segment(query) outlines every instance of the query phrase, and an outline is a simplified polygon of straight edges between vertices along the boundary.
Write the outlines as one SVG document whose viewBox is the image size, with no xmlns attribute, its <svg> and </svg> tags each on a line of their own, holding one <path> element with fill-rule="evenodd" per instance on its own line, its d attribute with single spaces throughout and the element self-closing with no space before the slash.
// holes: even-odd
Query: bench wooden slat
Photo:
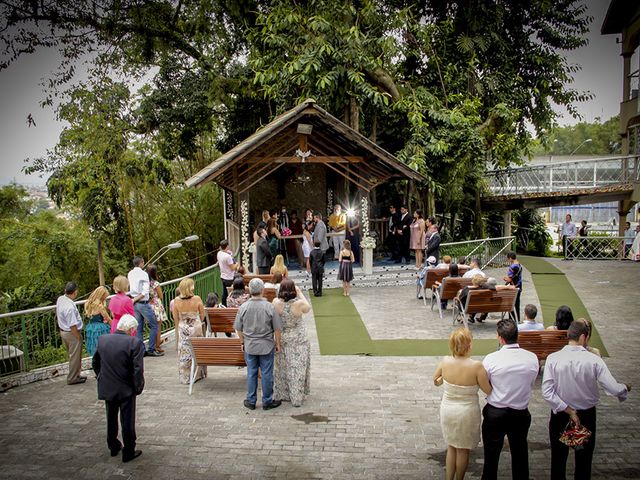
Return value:
<svg viewBox="0 0 640 480">
<path fill-rule="evenodd" d="M 262 275 L 254 274 L 244 274 L 243 277 L 245 287 L 249 285 L 250 280 L 254 278 L 259 278 L 263 280 L 263 282 L 272 282 L 274 277 L 270 274 L 260 274 Z"/>
<path fill-rule="evenodd" d="M 568 344 L 567 331 L 549 330 L 544 331 L 523 331 L 518 333 L 518 345 L 522 348 L 532 352 L 537 356 L 539 361 L 545 360 L 550 354 L 560 350 Z"/>
<path fill-rule="evenodd" d="M 205 308 L 208 317 L 210 330 L 213 333 L 234 333 L 235 331 L 233 326 L 238 310 L 237 308 Z"/>
<path fill-rule="evenodd" d="M 455 297 L 453 312 L 453 322 L 455 322 L 457 314 L 462 314 L 464 326 L 467 326 L 467 315 L 479 313 L 511 313 L 513 310 L 518 290 L 514 288 L 503 288 L 505 287 L 494 290 L 487 290 L 483 289 L 479 290 L 469 290 L 465 305 L 461 305 L 460 300 Z"/>
<path fill-rule="evenodd" d="M 241 367 L 246 366 L 241 340 L 237 338 L 194 337 L 190 339 L 190 347 L 195 367 L 202 366 L 236 366 Z M 193 376 L 190 380 L 189 394 L 191 395 L 194 381 Z M 209 309 L 212 310 L 226 310 L 224 309 Z M 195 371 L 195 368 L 191 370 Z"/>
<path fill-rule="evenodd" d="M 432 288 L 433 291 L 431 301 L 431 310 L 433 310 L 434 305 L 437 304 L 440 318 L 443 318 L 442 308 L 440 302 L 446 300 L 451 300 L 455 298 L 457 294 L 457 292 L 463 288 L 472 284 L 472 278 L 452 277 L 444 277 L 441 282 L 441 286 L 440 288 L 435 285 Z"/>
</svg>

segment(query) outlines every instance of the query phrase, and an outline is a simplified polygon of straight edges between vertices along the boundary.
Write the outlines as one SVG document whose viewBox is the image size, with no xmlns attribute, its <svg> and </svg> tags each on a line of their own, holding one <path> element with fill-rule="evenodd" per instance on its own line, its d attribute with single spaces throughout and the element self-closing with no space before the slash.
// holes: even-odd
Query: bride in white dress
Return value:
<svg viewBox="0 0 640 480">
<path fill-rule="evenodd" d="M 488 395 L 491 391 L 491 386 L 486 372 L 481 362 L 471 359 L 472 335 L 468 328 L 458 328 L 451 333 L 449 340 L 449 346 L 452 356 L 445 356 L 436 369 L 433 379 L 436 386 L 444 385 L 444 389 L 440 412 L 440 420 L 444 438 L 447 445 L 446 466 L 446 480 L 463 479 L 467 470 L 470 449 L 476 448 L 480 440 L 480 425 L 481 419 L 478 392 L 479 388 Z"/>
</svg>

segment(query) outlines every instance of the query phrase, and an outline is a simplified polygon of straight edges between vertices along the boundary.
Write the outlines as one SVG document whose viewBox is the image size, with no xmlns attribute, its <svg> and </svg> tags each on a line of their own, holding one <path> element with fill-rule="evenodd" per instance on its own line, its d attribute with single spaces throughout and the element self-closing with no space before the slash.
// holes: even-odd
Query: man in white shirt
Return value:
<svg viewBox="0 0 640 480">
<path fill-rule="evenodd" d="M 158 326 L 156 318 L 152 308 L 149 302 L 149 275 L 141 268 L 144 264 L 144 258 L 140 256 L 135 256 L 132 261 L 134 268 L 128 273 L 129 289 L 129 296 L 133 299 L 135 316 L 139 326 L 137 330 L 137 338 L 143 343 L 144 322 L 146 321 L 149 327 L 150 331 L 147 349 L 144 355 L 156 357 L 165 355 L 156 350 L 156 341 Z"/>
<path fill-rule="evenodd" d="M 65 287 L 65 294 L 58 298 L 56 304 L 56 317 L 62 341 L 69 357 L 69 372 L 67 378 L 67 385 L 80 384 L 86 382 L 86 376 L 81 376 L 82 347 L 83 345 L 81 331 L 83 327 L 83 323 L 79 312 L 74 302 L 78 293 L 78 288 L 75 282 L 68 282 Z"/>
<path fill-rule="evenodd" d="M 566 216 L 565 222 L 560 226 L 560 231 L 563 253 L 567 254 L 566 253 L 566 245 L 567 239 L 576 237 L 577 233 L 576 225 L 572 221 L 572 217 L 569 213 Z"/>
<path fill-rule="evenodd" d="M 479 261 L 477 257 L 472 257 L 469 262 L 471 269 L 464 273 L 463 278 L 472 278 L 476 275 L 481 275 L 486 278 L 486 274 L 480 269 Z"/>
<path fill-rule="evenodd" d="M 524 322 L 518 325 L 518 331 L 541 331 L 545 329 L 543 323 L 536 321 L 538 311 L 536 306 L 531 304 L 526 304 L 524 311 Z"/>
<path fill-rule="evenodd" d="M 592 458 L 595 446 L 596 426 L 596 407 L 600 398 L 598 384 L 602 386 L 606 393 L 622 401 L 626 400 L 631 385 L 617 383 L 602 358 L 588 351 L 585 347 L 589 334 L 588 326 L 583 322 L 576 321 L 571 324 L 567 332 L 568 344 L 563 349 L 548 356 L 545 367 L 542 385 L 542 395 L 552 409 L 549 425 L 549 435 L 551 447 L 551 479 L 565 478 L 568 453 L 569 447 L 558 440 L 570 420 L 577 425 L 583 425 L 592 432 L 592 436 L 582 449 L 575 450 L 575 467 L 574 478 L 579 479 L 590 479 Z"/>
<path fill-rule="evenodd" d="M 228 288 L 233 285 L 234 275 L 237 268 L 237 264 L 231 253 L 228 250 L 229 244 L 228 240 L 224 239 L 219 243 L 219 250 L 217 253 L 217 260 L 220 271 L 220 274 L 223 286 L 223 292 L 221 302 L 222 305 L 227 306 Z"/>
<path fill-rule="evenodd" d="M 625 242 L 624 253 L 624 257 L 627 257 L 631 249 L 636 235 L 636 231 L 631 228 L 631 223 L 626 221 L 626 227 L 624 233 Z"/>
<path fill-rule="evenodd" d="M 518 330 L 516 324 L 511 320 L 500 320 L 497 326 L 497 336 L 501 349 L 486 356 L 483 363 L 492 386 L 492 391 L 483 410 L 482 436 L 484 448 L 484 458 L 483 479 L 496 479 L 500 455 L 506 434 L 509 442 L 512 464 L 512 479 L 528 479 L 529 475 L 527 438 L 531 420 L 531 416 L 528 409 L 533 387 L 538 374 L 539 366 L 536 355 L 518 346 Z"/>
</svg>

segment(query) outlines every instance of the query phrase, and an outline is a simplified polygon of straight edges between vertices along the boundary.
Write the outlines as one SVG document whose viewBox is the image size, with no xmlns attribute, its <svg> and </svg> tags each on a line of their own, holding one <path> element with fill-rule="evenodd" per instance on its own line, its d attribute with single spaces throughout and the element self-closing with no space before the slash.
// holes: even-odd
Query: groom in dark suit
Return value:
<svg viewBox="0 0 640 480">
<path fill-rule="evenodd" d="M 136 450 L 135 416 L 136 396 L 142 393 L 144 386 L 143 360 L 145 351 L 144 344 L 133 335 L 139 325 L 134 316 L 126 314 L 119 319 L 117 333 L 99 336 L 97 348 L 92 360 L 93 369 L 97 376 L 98 382 L 98 398 L 105 401 L 107 417 L 107 443 L 112 456 L 116 456 L 122 450 L 122 461 L 126 463 L 136 458 L 142 454 L 142 450 Z M 124 447 L 118 439 L 118 414 L 120 414 Z"/>
<path fill-rule="evenodd" d="M 324 259 L 324 253 L 321 249 L 321 244 L 319 240 L 314 241 L 314 249 L 310 252 L 308 268 L 312 276 L 312 286 L 314 294 L 317 297 L 322 296 L 322 286 L 325 262 Z"/>
<path fill-rule="evenodd" d="M 432 227 L 433 231 L 427 242 L 425 249 L 426 250 L 425 257 L 434 256 L 438 262 L 440 259 L 440 248 L 441 238 L 438 226 L 434 224 Z"/>
</svg>

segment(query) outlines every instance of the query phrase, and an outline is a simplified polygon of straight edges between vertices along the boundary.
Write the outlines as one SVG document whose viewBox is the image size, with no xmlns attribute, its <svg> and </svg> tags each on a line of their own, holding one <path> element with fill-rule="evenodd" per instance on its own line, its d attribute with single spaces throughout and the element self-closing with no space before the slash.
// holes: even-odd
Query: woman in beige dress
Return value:
<svg viewBox="0 0 640 480">
<path fill-rule="evenodd" d="M 482 362 L 471 359 L 472 341 L 471 332 L 466 328 L 458 328 L 451 333 L 449 340 L 449 348 L 452 354 L 443 358 L 436 370 L 433 377 L 435 386 L 445 385 L 440 410 L 440 420 L 444 439 L 447 444 L 446 465 L 446 480 L 464 479 L 468 464 L 470 450 L 476 447 L 480 440 L 480 425 L 481 419 L 478 392 L 479 388 L 488 395 L 491 391 L 491 386 Z"/>
<path fill-rule="evenodd" d="M 415 251 L 416 263 L 416 268 L 419 269 L 422 267 L 423 259 L 423 255 L 425 247 L 425 234 L 426 228 L 422 210 L 415 210 L 413 216 L 413 221 L 410 227 L 410 248 Z"/>
<path fill-rule="evenodd" d="M 200 297 L 194 294 L 195 286 L 194 282 L 192 278 L 185 278 L 180 283 L 178 287 L 179 296 L 174 300 L 172 308 L 172 314 L 175 325 L 175 336 L 178 350 L 179 368 L 179 380 L 181 384 L 189 384 L 192 359 L 189 343 L 190 337 L 204 337 L 205 315 L 204 305 Z M 198 367 L 195 376 L 195 382 L 206 377 L 206 366 Z"/>
</svg>

